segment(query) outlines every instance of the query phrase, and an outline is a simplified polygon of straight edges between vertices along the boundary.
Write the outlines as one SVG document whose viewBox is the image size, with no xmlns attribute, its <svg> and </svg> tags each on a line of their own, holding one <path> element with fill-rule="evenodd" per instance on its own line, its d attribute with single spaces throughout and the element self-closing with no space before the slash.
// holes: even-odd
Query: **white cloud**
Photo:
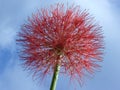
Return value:
<svg viewBox="0 0 120 90">
<path fill-rule="evenodd" d="M 8 45 L 13 44 L 13 42 L 15 34 L 14 30 L 11 28 L 7 28 L 7 29 L 0 31 L 0 44 L 2 47 L 5 46 L 10 46 Z"/>
<path fill-rule="evenodd" d="M 5 47 L 9 47 L 10 45 L 14 45 L 14 41 L 16 33 L 14 29 L 14 27 L 10 26 L 9 25 L 9 20 L 5 20 L 7 21 L 3 21 L 3 22 L 0 26 L 0 47 L 5 48 Z"/>
<path fill-rule="evenodd" d="M 1 75 L 0 76 L 1 76 L 0 79 L 0 88 L 3 90 L 46 90 L 49 88 L 42 85 L 38 84 L 36 84 L 36 82 L 32 80 L 32 78 L 26 71 L 22 71 L 24 70 L 19 66 L 21 65 L 17 64 L 15 66 L 11 68 L 11 67 L 6 68 L 5 72 Z"/>
</svg>

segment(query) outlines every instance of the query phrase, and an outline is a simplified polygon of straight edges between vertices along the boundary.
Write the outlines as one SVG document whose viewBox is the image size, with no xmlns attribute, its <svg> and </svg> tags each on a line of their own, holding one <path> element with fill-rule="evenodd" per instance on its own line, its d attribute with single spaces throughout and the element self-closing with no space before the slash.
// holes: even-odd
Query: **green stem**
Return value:
<svg viewBox="0 0 120 90">
<path fill-rule="evenodd" d="M 50 88 L 50 90 L 55 90 L 56 89 L 57 79 L 58 81 L 58 76 L 60 69 L 60 65 L 58 63 L 55 68 L 52 80 Z"/>
</svg>

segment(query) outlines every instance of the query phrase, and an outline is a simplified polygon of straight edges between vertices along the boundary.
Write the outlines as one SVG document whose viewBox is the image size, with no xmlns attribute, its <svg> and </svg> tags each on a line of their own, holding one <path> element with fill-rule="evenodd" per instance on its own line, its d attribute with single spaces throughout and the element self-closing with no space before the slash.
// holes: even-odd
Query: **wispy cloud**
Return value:
<svg viewBox="0 0 120 90">
<path fill-rule="evenodd" d="M 16 33 L 13 28 L 12 28 L 5 26 L 3 27 L 5 28 L 0 28 L 1 29 L 0 34 L 0 47 L 4 48 L 7 47 L 5 48 L 10 47 L 10 45 L 14 45 L 14 41 Z"/>
<path fill-rule="evenodd" d="M 41 87 L 41 90 L 47 90 L 45 86 L 42 85 L 41 84 L 39 89 L 39 85 L 37 85 L 31 78 L 33 77 L 29 76 L 28 78 L 28 73 L 24 72 L 22 68 L 20 67 L 18 66 L 20 65 L 15 65 L 14 67 L 10 68 L 11 67 L 7 68 L 6 68 L 5 72 L 1 75 L 0 80 L 0 88 L 3 90 L 40 90 Z"/>
</svg>

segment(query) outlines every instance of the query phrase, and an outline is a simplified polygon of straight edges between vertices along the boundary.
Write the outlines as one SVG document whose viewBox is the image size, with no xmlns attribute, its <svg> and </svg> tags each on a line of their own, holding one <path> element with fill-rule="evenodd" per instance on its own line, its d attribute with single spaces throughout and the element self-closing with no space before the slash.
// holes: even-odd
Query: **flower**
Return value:
<svg viewBox="0 0 120 90">
<path fill-rule="evenodd" d="M 53 72 L 56 65 L 59 63 L 62 69 L 61 69 L 60 73 L 68 74 L 71 78 L 78 80 L 81 84 L 82 77 L 88 72 L 89 74 L 93 74 L 96 69 L 101 66 L 97 63 L 101 61 L 102 61 L 103 49 L 104 48 L 103 41 L 103 37 L 101 28 L 99 24 L 95 23 L 95 20 L 89 14 L 86 10 L 80 10 L 80 7 L 75 7 L 73 6 L 65 8 L 63 4 L 58 4 L 55 6 L 51 6 L 51 8 L 49 9 L 42 9 L 40 10 L 36 13 L 31 16 L 33 17 L 29 17 L 27 22 L 26 23 L 22 25 L 21 31 L 19 32 L 17 41 L 22 48 L 21 47 L 20 53 L 20 57 L 23 61 L 24 66 L 29 70 L 33 72 L 36 76 L 40 74 L 44 76 L 49 73 Z"/>
</svg>

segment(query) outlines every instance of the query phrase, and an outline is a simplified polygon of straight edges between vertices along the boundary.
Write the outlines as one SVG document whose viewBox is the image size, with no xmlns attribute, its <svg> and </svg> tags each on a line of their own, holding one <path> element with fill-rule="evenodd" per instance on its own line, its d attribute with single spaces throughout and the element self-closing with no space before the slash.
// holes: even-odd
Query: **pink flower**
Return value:
<svg viewBox="0 0 120 90">
<path fill-rule="evenodd" d="M 103 41 L 103 37 L 102 33 L 101 28 L 98 24 L 96 24 L 94 19 L 90 16 L 88 12 L 84 10 L 84 11 L 80 10 L 79 7 L 75 7 L 73 6 L 66 9 L 63 4 L 57 4 L 54 8 L 53 6 L 49 9 L 42 9 L 40 10 L 36 13 L 31 16 L 25 24 L 24 23 L 21 30 L 19 33 L 17 42 L 22 46 L 20 54 L 20 58 L 23 60 L 25 67 L 34 73 L 34 74 L 38 75 L 40 74 L 44 76 L 49 73 L 53 72 L 54 71 L 54 67 L 59 63 L 62 69 L 61 69 L 60 73 L 68 74 L 71 78 L 78 80 L 81 84 L 81 80 L 84 75 L 88 73 L 93 74 L 94 71 L 99 67 L 98 62 L 102 61 L 103 47 L 104 49 Z"/>
</svg>

